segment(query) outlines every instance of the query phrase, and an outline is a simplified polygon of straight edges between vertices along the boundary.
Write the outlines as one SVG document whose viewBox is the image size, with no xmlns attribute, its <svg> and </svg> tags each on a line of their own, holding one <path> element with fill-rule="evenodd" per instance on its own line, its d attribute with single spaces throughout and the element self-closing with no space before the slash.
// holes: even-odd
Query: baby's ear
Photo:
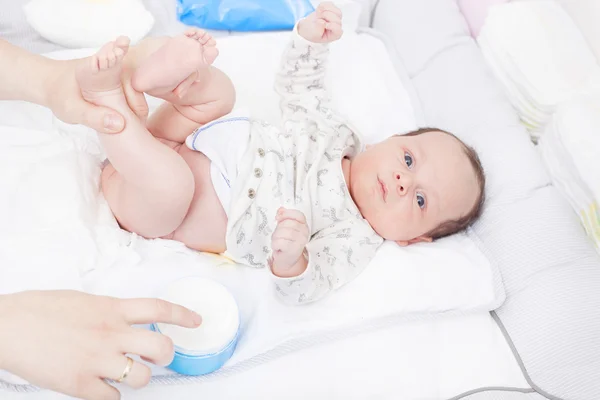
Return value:
<svg viewBox="0 0 600 400">
<path fill-rule="evenodd" d="M 433 239 L 431 237 L 421 236 L 416 238 L 415 238 L 408 241 L 396 241 L 397 244 L 402 247 L 405 247 L 409 245 L 421 242 L 431 243 Z"/>
</svg>

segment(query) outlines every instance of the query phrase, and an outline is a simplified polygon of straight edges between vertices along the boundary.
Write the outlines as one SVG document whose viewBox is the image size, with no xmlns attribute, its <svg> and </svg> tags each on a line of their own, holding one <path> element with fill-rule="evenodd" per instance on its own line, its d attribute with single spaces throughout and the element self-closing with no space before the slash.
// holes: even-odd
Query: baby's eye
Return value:
<svg viewBox="0 0 600 400">
<path fill-rule="evenodd" d="M 418 193 L 417 192 L 416 198 L 417 196 L 417 202 L 418 206 L 422 209 L 425 207 L 425 198 L 422 194 Z"/>
<path fill-rule="evenodd" d="M 408 168 L 411 168 L 413 164 L 413 158 L 411 154 L 407 152 L 405 152 L 404 155 L 405 162 Z"/>
</svg>

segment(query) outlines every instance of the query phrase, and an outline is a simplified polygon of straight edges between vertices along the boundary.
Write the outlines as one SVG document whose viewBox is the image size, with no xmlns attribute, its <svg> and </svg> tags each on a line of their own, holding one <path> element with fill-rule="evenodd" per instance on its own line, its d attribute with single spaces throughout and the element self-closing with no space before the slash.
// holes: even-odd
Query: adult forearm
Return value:
<svg viewBox="0 0 600 400">
<path fill-rule="evenodd" d="M 46 105 L 46 90 L 48 78 L 52 76 L 51 71 L 56 62 L 42 56 L 30 53 L 1 39 L 0 40 L 0 100 L 21 100 L 31 102 L 42 105 Z"/>
</svg>

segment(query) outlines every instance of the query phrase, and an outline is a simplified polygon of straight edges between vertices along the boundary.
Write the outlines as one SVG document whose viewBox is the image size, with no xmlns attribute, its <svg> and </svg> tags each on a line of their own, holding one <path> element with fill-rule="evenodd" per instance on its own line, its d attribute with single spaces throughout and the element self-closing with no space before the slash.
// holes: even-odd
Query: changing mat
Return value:
<svg viewBox="0 0 600 400">
<path fill-rule="evenodd" d="M 52 118 L 48 111 L 36 106 L 14 102 L 0 103 L 0 162 L 2 195 L 0 199 L 0 266 L 0 294 L 27 289 L 71 288 L 123 297 L 152 296 L 166 281 L 189 275 L 210 276 L 224 283 L 235 295 L 240 305 L 242 317 L 242 335 L 236 352 L 225 368 L 234 368 L 237 364 L 258 365 L 269 354 L 292 344 L 356 327 L 375 326 L 385 321 L 422 318 L 440 313 L 461 313 L 495 309 L 505 299 L 500 277 L 480 251 L 468 232 L 427 245 L 416 245 L 403 249 L 386 242 L 364 274 L 325 300 L 303 307 L 286 307 L 276 300 L 266 272 L 230 264 L 222 258 L 192 251 L 173 241 L 144 239 L 119 229 L 98 189 L 102 153 L 94 134 L 81 127 L 66 125 Z M 365 136 L 367 142 L 378 141 L 392 134 L 415 129 L 419 118 L 382 42 L 369 34 L 348 34 L 332 48 L 331 63 L 327 82 L 336 105 Z M 279 124 L 278 98 L 271 87 L 288 34 L 263 34 L 260 40 L 234 37 L 221 40 L 217 65 L 230 75 L 238 90 L 238 104 L 246 106 L 258 117 Z M 57 59 L 86 55 L 91 51 L 56 53 Z M 255 67 L 239 60 L 260 60 Z M 156 368 L 155 375 L 170 374 L 167 370 Z M 151 101 L 154 109 L 159 102 Z"/>
<path fill-rule="evenodd" d="M 559 4 L 552 1 L 527 1 L 498 5 L 491 8 L 485 24 L 478 38 L 479 45 L 490 67 L 504 88 L 508 97 L 535 141 L 543 131 L 545 125 L 559 103 L 578 95 L 600 91 L 600 67 L 579 29 Z"/>
</svg>

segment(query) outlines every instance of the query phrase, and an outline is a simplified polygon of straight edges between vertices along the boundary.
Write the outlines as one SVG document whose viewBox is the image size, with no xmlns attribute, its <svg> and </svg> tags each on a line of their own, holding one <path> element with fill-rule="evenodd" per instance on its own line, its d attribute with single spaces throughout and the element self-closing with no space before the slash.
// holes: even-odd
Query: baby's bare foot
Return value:
<svg viewBox="0 0 600 400">
<path fill-rule="evenodd" d="M 167 43 L 143 61 L 132 77 L 132 85 L 135 90 L 159 97 L 169 96 L 174 94 L 178 97 L 182 97 L 190 86 L 195 82 L 202 79 L 207 70 L 209 65 L 213 63 L 218 54 L 216 43 L 212 37 L 203 30 L 192 28 L 183 35 L 168 39 Z"/>
<path fill-rule="evenodd" d="M 204 54 L 204 58 L 207 64 L 212 64 L 217 57 L 219 53 L 218 49 L 216 47 L 216 42 L 214 38 L 208 33 L 202 29 L 194 28 L 190 28 L 183 34 L 186 36 L 199 42 L 203 46 Z"/>
<path fill-rule="evenodd" d="M 114 102 L 113 95 L 123 96 L 120 78 L 123 58 L 127 52 L 129 47 L 129 38 L 121 36 L 116 41 L 107 43 L 94 55 L 82 61 L 76 72 L 76 78 L 81 90 L 84 99 L 96 105 L 109 106 Z"/>
</svg>

